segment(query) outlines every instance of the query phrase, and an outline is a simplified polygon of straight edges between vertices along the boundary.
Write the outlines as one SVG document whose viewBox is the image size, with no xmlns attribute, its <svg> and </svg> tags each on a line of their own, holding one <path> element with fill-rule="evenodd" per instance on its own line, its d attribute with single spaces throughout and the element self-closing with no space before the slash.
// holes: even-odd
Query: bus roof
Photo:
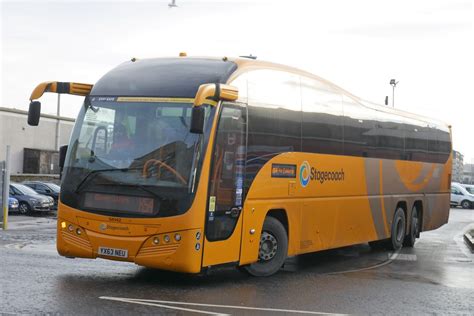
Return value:
<svg viewBox="0 0 474 316">
<path fill-rule="evenodd" d="M 230 83 L 239 76 L 247 72 L 260 69 L 267 69 L 287 72 L 313 79 L 329 86 L 333 89 L 349 97 L 362 106 L 375 110 L 397 115 L 426 123 L 431 126 L 435 126 L 447 131 L 449 127 L 445 122 L 370 102 L 356 96 L 331 82 L 304 70 L 276 63 L 242 57 L 234 58 L 220 57 L 166 57 L 168 58 L 134 59 L 123 63 L 104 75 L 94 86 L 91 92 L 91 96 L 152 96 L 186 98 L 193 98 L 201 84 L 212 83 Z"/>
</svg>

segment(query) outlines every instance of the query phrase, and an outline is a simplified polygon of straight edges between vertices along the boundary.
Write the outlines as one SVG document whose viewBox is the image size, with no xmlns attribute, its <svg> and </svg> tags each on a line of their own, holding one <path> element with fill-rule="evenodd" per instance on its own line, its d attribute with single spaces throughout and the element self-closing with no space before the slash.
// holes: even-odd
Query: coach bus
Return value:
<svg viewBox="0 0 474 316">
<path fill-rule="evenodd" d="M 32 93 L 28 120 L 31 125 L 37 125 L 40 117 L 40 97 L 44 92 L 63 93 L 85 96 L 68 145 L 60 149 L 62 181 L 58 213 L 57 250 L 62 256 L 130 261 L 142 266 L 188 273 L 199 273 L 212 266 L 231 264 L 242 267 L 252 275 L 267 276 L 278 272 L 287 257 L 360 243 L 381 244 L 398 251 L 404 245 L 412 248 L 421 231 L 436 229 L 447 222 L 449 213 L 452 156 L 450 127 L 438 121 L 367 102 L 331 83 L 310 73 L 283 65 L 246 58 L 192 58 L 183 55 L 175 58 L 133 59 L 120 65 L 106 74 L 94 85 L 59 82 L 42 82 Z"/>
</svg>

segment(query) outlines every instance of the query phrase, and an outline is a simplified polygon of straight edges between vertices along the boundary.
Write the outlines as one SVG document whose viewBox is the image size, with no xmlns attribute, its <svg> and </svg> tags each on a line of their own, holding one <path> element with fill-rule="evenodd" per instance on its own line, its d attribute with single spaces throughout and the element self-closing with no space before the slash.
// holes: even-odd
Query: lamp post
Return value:
<svg viewBox="0 0 474 316">
<path fill-rule="evenodd" d="M 400 82 L 395 80 L 396 79 L 391 79 L 390 81 L 390 85 L 391 85 L 393 89 L 392 98 L 392 106 L 394 109 L 394 98 L 395 88 L 398 83 Z"/>
</svg>

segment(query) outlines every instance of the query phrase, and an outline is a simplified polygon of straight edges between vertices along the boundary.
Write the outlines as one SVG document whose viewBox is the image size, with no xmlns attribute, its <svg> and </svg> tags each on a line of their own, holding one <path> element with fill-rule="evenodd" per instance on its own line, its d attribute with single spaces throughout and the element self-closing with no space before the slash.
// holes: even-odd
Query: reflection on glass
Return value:
<svg viewBox="0 0 474 316">
<path fill-rule="evenodd" d="M 189 206 L 194 193 L 197 170 L 201 164 L 203 147 L 208 137 L 208 130 L 206 135 L 193 134 L 189 132 L 192 103 L 160 102 L 119 102 L 121 98 L 102 98 L 94 97 L 89 105 L 84 105 L 74 129 L 65 167 L 65 181 L 62 187 L 62 198 L 66 204 L 76 207 L 83 207 L 85 192 L 99 192 L 104 194 L 152 197 L 156 200 L 153 216 L 165 216 L 184 212 Z M 206 121 L 211 120 L 211 106 L 206 106 Z M 101 211 L 100 202 L 96 210 L 88 199 L 88 208 L 92 211 Z M 123 213 L 141 213 L 135 209 L 124 209 Z M 96 195 L 103 199 L 109 197 Z M 207 128 L 211 125 L 207 122 Z"/>
</svg>

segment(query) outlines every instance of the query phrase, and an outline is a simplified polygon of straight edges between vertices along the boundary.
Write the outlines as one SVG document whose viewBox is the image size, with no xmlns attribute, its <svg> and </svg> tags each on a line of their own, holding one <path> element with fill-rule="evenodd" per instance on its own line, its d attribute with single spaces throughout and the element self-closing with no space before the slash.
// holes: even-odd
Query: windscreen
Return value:
<svg viewBox="0 0 474 316">
<path fill-rule="evenodd" d="M 205 131 L 204 135 L 189 133 L 192 104 L 190 100 L 151 98 L 101 97 L 90 97 L 85 103 L 80 113 L 73 132 L 66 159 L 63 182 L 61 188 L 61 199 L 63 203 L 82 210 L 114 216 L 141 217 L 159 217 L 183 214 L 191 205 L 196 187 L 203 156 L 209 133 L 214 107 L 205 104 Z"/>
</svg>

